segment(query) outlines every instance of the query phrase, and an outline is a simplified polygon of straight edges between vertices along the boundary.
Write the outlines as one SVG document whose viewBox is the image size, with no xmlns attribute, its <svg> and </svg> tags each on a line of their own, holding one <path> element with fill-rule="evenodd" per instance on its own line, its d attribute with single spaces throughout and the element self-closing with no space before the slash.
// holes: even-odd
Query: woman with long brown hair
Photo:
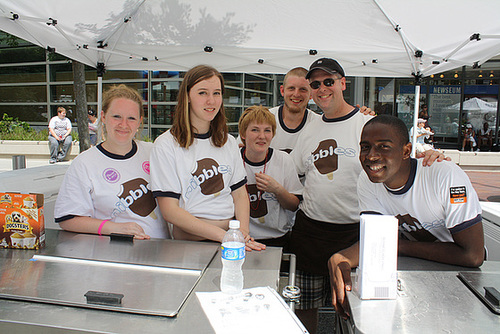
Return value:
<svg viewBox="0 0 500 334">
<path fill-rule="evenodd" d="M 151 157 L 152 190 L 165 220 L 173 224 L 173 235 L 174 239 L 193 240 L 212 240 L 221 242 L 228 227 L 229 220 L 236 219 L 240 221 L 240 229 L 245 235 L 247 250 L 260 250 L 266 247 L 256 242 L 249 236 L 249 205 L 248 194 L 245 187 L 246 175 L 239 153 L 236 139 L 228 134 L 222 96 L 224 89 L 224 83 L 222 75 L 212 67 L 204 65 L 198 65 L 187 72 L 179 90 L 178 103 L 175 110 L 172 128 L 156 139 Z"/>
</svg>

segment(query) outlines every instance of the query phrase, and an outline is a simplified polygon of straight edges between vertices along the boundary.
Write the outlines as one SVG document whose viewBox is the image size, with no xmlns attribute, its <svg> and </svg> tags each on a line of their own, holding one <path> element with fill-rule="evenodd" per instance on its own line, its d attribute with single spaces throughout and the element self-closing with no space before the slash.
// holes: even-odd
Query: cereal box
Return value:
<svg viewBox="0 0 500 334">
<path fill-rule="evenodd" d="M 45 235 L 43 206 L 44 198 L 43 194 L 0 193 L 0 247 L 5 248 L 34 249 L 38 249 L 45 246 Z"/>
</svg>

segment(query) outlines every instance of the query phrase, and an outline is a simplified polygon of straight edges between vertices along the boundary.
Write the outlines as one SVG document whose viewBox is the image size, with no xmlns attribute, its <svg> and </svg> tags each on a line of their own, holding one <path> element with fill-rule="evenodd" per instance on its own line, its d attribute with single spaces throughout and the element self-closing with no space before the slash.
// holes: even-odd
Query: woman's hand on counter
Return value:
<svg viewBox="0 0 500 334">
<path fill-rule="evenodd" d="M 118 223 L 107 220 L 102 220 L 89 217 L 80 216 L 76 216 L 67 220 L 60 222 L 60 227 L 65 230 L 73 232 L 82 233 L 109 235 L 112 233 L 117 233 L 133 235 L 137 239 L 150 239 L 150 236 L 145 234 L 145 233 L 141 226 L 134 222 Z"/>
<path fill-rule="evenodd" d="M 150 239 L 150 236 L 146 234 L 141 226 L 134 222 L 121 223 L 107 222 L 103 227 L 103 231 L 107 224 L 108 225 L 106 230 L 104 234 L 119 233 L 123 234 L 134 235 L 134 239 Z"/>
<path fill-rule="evenodd" d="M 258 242 L 254 240 L 255 239 L 249 236 L 251 235 L 246 235 L 245 238 L 245 250 L 248 251 L 256 250 L 257 251 L 265 250 L 266 249 L 266 245 Z"/>
</svg>

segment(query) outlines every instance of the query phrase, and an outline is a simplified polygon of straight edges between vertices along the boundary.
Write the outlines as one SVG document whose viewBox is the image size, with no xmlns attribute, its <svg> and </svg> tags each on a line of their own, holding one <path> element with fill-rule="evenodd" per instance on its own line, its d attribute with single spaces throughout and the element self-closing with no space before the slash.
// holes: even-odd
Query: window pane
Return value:
<svg viewBox="0 0 500 334">
<path fill-rule="evenodd" d="M 177 71 L 153 71 L 152 74 L 152 78 L 178 78 L 179 76 L 179 72 Z"/>
<path fill-rule="evenodd" d="M 0 48 L 0 63 L 6 64 L 7 63 L 28 62 L 32 62 L 45 61 L 45 50 L 39 47 L 35 46 L 28 47 L 16 47 Z"/>
<path fill-rule="evenodd" d="M 4 112 L 11 117 L 16 118 L 22 121 L 31 122 L 47 122 L 48 126 L 48 122 L 47 111 L 46 106 L 26 105 L 17 105 L 15 106 L 9 105 L 5 106 L 0 106 L 0 117 L 3 117 Z"/>
<path fill-rule="evenodd" d="M 169 130 L 166 128 L 152 128 L 151 131 L 151 138 L 153 141 L 159 136 Z"/>
<path fill-rule="evenodd" d="M 233 123 L 233 122 L 237 123 L 239 120 L 239 118 L 242 113 L 242 108 L 238 107 L 225 107 L 225 112 L 228 124 L 229 123 Z"/>
<path fill-rule="evenodd" d="M 5 67 L 0 67 L 0 83 L 13 83 L 36 82 L 46 82 L 45 65 L 34 65 L 32 66 L 27 66 Z"/>
<path fill-rule="evenodd" d="M 175 105 L 152 105 L 152 116 L 151 123 L 157 125 L 172 125 L 172 115 L 174 111 L 175 107 Z"/>
<path fill-rule="evenodd" d="M 46 102 L 46 86 L 45 85 L 41 86 L 20 86 L 10 87 L 8 86 L 4 87 L 0 87 L 0 101 L 3 102 Z"/>
<path fill-rule="evenodd" d="M 180 81 L 167 81 L 163 82 L 152 82 L 152 102 L 176 102 L 178 97 Z"/>
<path fill-rule="evenodd" d="M 73 88 L 74 88 L 72 84 L 68 84 L 64 85 L 51 85 L 50 88 L 51 98 L 51 102 L 52 102 L 60 104 L 74 104 L 74 92 Z"/>
<path fill-rule="evenodd" d="M 260 105 L 266 106 L 270 106 L 271 102 L 271 95 L 262 93 L 252 92 L 247 92 L 249 91 L 245 92 L 245 106 Z"/>
<path fill-rule="evenodd" d="M 49 68 L 50 74 L 50 80 L 51 82 L 62 81 L 73 81 L 73 75 L 72 64 L 70 63 L 64 63 L 62 64 L 51 64 Z"/>
<path fill-rule="evenodd" d="M 365 80 L 365 105 L 366 105 L 372 108 L 379 114 L 387 114 L 391 115 L 393 110 L 394 92 L 395 79 L 389 78 L 375 78 L 375 80 L 369 79 Z M 361 101 L 358 102 L 361 104 Z"/>
<path fill-rule="evenodd" d="M 147 77 L 147 71 L 119 71 L 116 70 L 112 71 L 106 71 L 103 77 L 103 80 L 111 80 L 116 79 L 122 80 L 133 79 L 146 79 Z"/>
<path fill-rule="evenodd" d="M 137 90 L 141 96 L 144 101 L 148 101 L 148 92 L 147 83 L 138 83 L 124 82 L 119 84 L 125 84 L 126 86 Z M 103 92 L 104 92 L 112 86 L 118 85 L 118 83 L 114 84 L 110 83 L 103 83 Z"/>
<path fill-rule="evenodd" d="M 267 79 L 248 74 L 246 75 L 245 76 L 245 88 L 256 90 L 271 92 L 272 90 L 272 81 Z"/>
<path fill-rule="evenodd" d="M 229 134 L 235 137 L 236 138 L 238 138 L 239 134 L 238 129 L 238 125 L 236 124 L 232 124 L 234 125 L 228 125 L 229 130 Z"/>
<path fill-rule="evenodd" d="M 223 75 L 225 86 L 230 86 L 241 87 L 242 85 L 242 74 L 240 73 L 224 73 Z"/>
<path fill-rule="evenodd" d="M 225 106 L 230 105 L 240 105 L 242 104 L 241 97 L 241 90 L 226 88 L 223 99 Z"/>
</svg>

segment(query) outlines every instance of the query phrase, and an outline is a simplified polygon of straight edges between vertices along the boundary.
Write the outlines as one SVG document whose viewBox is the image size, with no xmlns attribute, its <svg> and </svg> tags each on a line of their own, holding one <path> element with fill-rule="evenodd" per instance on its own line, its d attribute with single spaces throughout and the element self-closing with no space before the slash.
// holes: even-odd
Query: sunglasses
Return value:
<svg viewBox="0 0 500 334">
<path fill-rule="evenodd" d="M 335 83 L 335 79 L 333 78 L 328 78 L 323 80 L 323 85 L 327 87 L 331 87 Z M 310 87 L 315 90 L 319 88 L 321 86 L 321 82 L 319 81 L 314 81 L 310 83 Z"/>
</svg>

